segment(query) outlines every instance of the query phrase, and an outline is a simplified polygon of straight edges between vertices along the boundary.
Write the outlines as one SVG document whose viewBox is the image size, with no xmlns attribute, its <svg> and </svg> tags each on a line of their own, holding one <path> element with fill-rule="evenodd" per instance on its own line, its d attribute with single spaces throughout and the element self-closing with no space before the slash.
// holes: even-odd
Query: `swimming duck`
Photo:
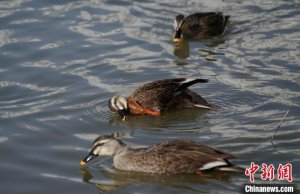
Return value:
<svg viewBox="0 0 300 194">
<path fill-rule="evenodd" d="M 209 81 L 206 79 L 194 79 L 178 78 L 176 79 L 170 79 L 160 80 L 144 84 L 136 89 L 127 99 L 121 96 L 114 96 L 108 101 L 108 105 L 111 111 L 118 112 L 122 117 L 124 121 L 129 114 L 138 115 L 146 114 L 153 115 L 159 115 L 162 111 L 166 111 L 172 109 L 197 108 L 211 109 L 217 107 L 209 103 L 198 94 L 188 89 L 188 87 L 194 84 L 199 83 L 204 83 Z"/>
<path fill-rule="evenodd" d="M 112 156 L 114 167 L 117 169 L 128 171 L 133 171 L 171 175 L 176 174 L 184 174 L 186 173 L 203 175 L 205 171 L 215 169 L 223 171 L 240 172 L 244 172 L 243 168 L 232 165 L 228 160 L 236 157 L 233 155 L 214 148 L 212 148 L 194 141 L 184 140 L 173 140 L 157 144 L 150 147 L 140 148 L 132 148 L 127 145 L 115 135 L 108 135 L 100 136 L 96 138 L 89 153 L 80 163 L 82 167 L 98 156 Z"/>
<path fill-rule="evenodd" d="M 226 25 L 230 16 L 225 16 L 220 12 L 208 12 L 204 13 L 197 13 L 190 15 L 186 17 L 183 15 L 177 15 L 174 22 L 174 29 L 175 31 L 173 39 L 174 42 L 178 42 L 182 39 L 202 39 L 214 36 L 220 35 L 224 33 L 226 29 Z"/>
</svg>

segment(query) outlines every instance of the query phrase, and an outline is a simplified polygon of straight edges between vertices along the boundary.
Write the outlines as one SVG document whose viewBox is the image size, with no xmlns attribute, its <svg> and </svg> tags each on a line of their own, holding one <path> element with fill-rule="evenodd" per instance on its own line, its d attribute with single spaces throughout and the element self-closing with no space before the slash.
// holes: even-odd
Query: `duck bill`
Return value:
<svg viewBox="0 0 300 194">
<path fill-rule="evenodd" d="M 181 29 L 177 29 L 175 32 L 173 40 L 176 44 L 177 43 L 181 41 L 182 41 L 181 36 Z"/>
<path fill-rule="evenodd" d="M 127 111 L 126 109 L 123 109 L 118 111 L 119 113 L 122 117 L 122 121 L 125 121 L 127 118 L 127 114 L 128 116 Z"/>
<path fill-rule="evenodd" d="M 84 158 L 84 159 L 80 161 L 80 165 L 83 166 L 90 162 L 92 160 L 97 157 L 95 154 L 91 153 L 89 153 L 89 155 Z"/>
</svg>

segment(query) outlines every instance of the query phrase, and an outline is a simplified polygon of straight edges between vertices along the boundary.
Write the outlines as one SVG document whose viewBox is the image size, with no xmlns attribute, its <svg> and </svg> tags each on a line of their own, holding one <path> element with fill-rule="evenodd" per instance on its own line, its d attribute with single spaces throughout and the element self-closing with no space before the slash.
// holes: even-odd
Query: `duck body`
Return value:
<svg viewBox="0 0 300 194">
<path fill-rule="evenodd" d="M 198 173 L 205 169 L 205 165 L 208 164 L 226 166 L 230 165 L 228 164 L 227 159 L 235 158 L 233 155 L 220 151 L 198 143 L 191 141 L 174 140 L 158 144 L 148 148 L 133 148 L 127 147 L 124 151 L 117 154 L 113 157 L 114 165 L 117 169 L 129 171 L 136 171 L 149 173 L 164 174 L 173 175 L 171 174 Z"/>
<path fill-rule="evenodd" d="M 204 83 L 209 80 L 203 79 L 194 79 L 178 78 L 176 79 L 170 79 L 160 80 L 148 83 L 145 84 L 138 88 L 126 99 L 124 97 L 120 97 L 116 96 L 109 100 L 109 106 L 112 111 L 117 111 L 124 110 L 128 113 L 137 115 L 142 114 L 159 115 L 161 111 L 174 110 L 188 108 L 198 108 L 211 109 L 215 106 L 208 102 L 198 94 L 187 88 L 190 86 L 197 83 Z"/>
<path fill-rule="evenodd" d="M 80 162 L 83 166 L 97 156 L 106 155 L 113 156 L 113 161 L 115 168 L 127 171 L 133 171 L 149 173 L 173 175 L 176 174 L 201 174 L 205 171 L 215 169 L 227 171 L 242 172 L 243 168 L 233 166 L 228 160 L 236 157 L 234 155 L 204 145 L 197 142 L 185 140 L 174 140 L 161 143 L 145 148 L 133 148 L 128 146 L 120 140 L 112 136 L 103 138 L 101 136 L 96 139 L 88 156 Z"/>
<path fill-rule="evenodd" d="M 196 13 L 185 17 L 182 15 L 177 15 L 175 20 L 174 27 L 175 32 L 174 35 L 174 41 L 181 39 L 185 39 L 188 40 L 192 39 L 197 40 L 203 39 L 216 36 L 221 35 L 225 32 L 226 28 L 226 25 L 230 16 L 225 16 L 220 12 L 207 12 L 203 13 Z"/>
<path fill-rule="evenodd" d="M 190 80 L 183 78 L 179 78 L 177 79 L 159 80 L 154 82 L 148 83 L 136 89 L 133 94 L 128 97 L 139 103 L 144 108 L 159 112 L 168 110 L 173 109 L 196 108 L 196 104 L 207 106 L 207 108 L 213 107 L 203 98 L 198 94 L 188 89 L 189 86 L 200 82 L 206 82 L 209 80 L 199 79 Z"/>
</svg>

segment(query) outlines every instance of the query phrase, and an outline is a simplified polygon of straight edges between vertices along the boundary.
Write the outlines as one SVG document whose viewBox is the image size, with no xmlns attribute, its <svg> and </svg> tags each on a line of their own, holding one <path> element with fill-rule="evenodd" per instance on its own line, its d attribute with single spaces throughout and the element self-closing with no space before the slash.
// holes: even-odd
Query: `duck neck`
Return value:
<svg viewBox="0 0 300 194">
<path fill-rule="evenodd" d="M 114 155 L 115 156 L 121 154 L 128 149 L 128 146 L 124 143 L 122 142 L 119 147 L 116 151 Z"/>
</svg>

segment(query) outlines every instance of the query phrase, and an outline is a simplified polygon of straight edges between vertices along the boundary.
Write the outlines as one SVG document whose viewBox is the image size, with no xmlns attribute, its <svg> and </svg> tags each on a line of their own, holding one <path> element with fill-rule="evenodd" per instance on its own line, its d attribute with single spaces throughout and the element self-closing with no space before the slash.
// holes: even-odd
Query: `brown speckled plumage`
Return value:
<svg viewBox="0 0 300 194">
<path fill-rule="evenodd" d="M 148 172 L 152 173 L 167 174 L 195 173 L 204 165 L 210 162 L 217 161 L 223 161 L 229 159 L 234 158 L 234 156 L 198 143 L 191 141 L 186 141 L 174 140 L 158 144 L 148 148 L 128 148 L 125 154 L 122 154 L 114 156 L 114 164 L 116 168 L 124 170 L 128 170 Z"/>
<path fill-rule="evenodd" d="M 193 105 L 197 104 L 201 104 L 209 107 L 213 106 L 210 104 L 198 94 L 186 88 L 196 83 L 203 82 L 207 82 L 207 80 L 200 79 L 196 79 L 183 85 L 183 82 L 187 80 L 184 78 L 179 78 L 177 79 L 172 79 L 160 80 L 148 83 L 136 89 L 129 97 L 133 99 L 145 108 L 152 110 L 161 112 L 170 109 L 197 108 Z"/>
<path fill-rule="evenodd" d="M 170 175 L 174 174 L 191 173 L 198 173 L 206 170 L 226 168 L 236 172 L 242 172 L 242 168 L 233 166 L 228 160 L 236 157 L 234 155 L 204 145 L 193 141 L 183 140 L 174 140 L 161 143 L 145 148 L 133 148 L 128 146 L 120 140 L 116 138 L 108 137 L 106 142 L 104 138 L 100 138 L 99 142 L 95 141 L 93 146 L 89 155 L 99 156 L 102 155 L 109 155 L 113 156 L 114 165 L 117 169 L 129 171 L 135 171 L 151 173 L 166 174 Z M 107 149 L 113 150 L 108 154 Z M 101 151 L 105 148 L 106 152 Z M 86 162 L 86 158 L 82 161 Z M 90 156 L 85 157 L 89 158 Z"/>
</svg>

